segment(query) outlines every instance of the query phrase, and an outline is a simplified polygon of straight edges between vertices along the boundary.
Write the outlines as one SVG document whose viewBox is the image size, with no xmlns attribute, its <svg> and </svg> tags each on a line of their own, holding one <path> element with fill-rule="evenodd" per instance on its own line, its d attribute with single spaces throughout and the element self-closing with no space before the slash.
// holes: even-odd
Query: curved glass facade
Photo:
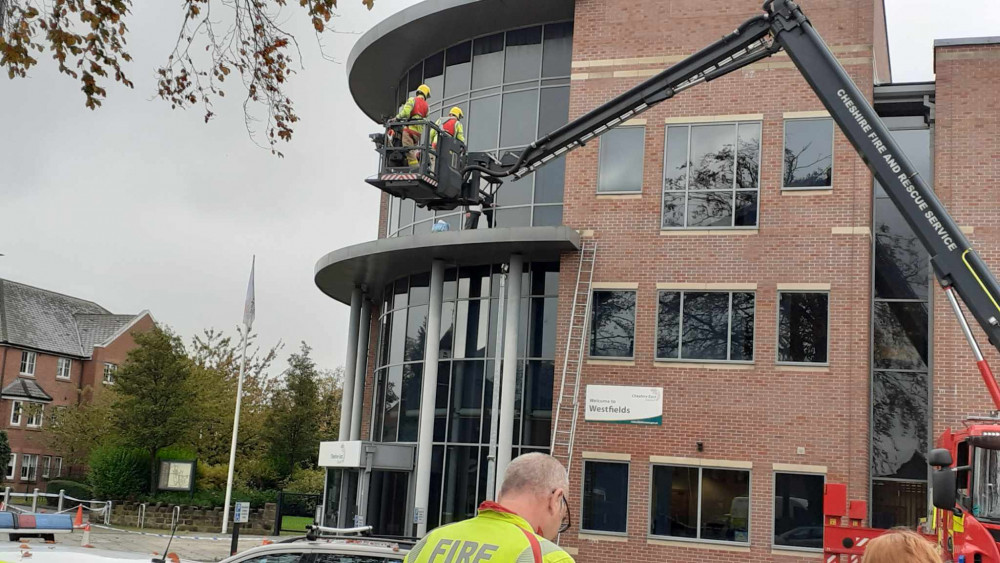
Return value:
<svg viewBox="0 0 1000 563">
<path fill-rule="evenodd" d="M 431 87 L 430 119 L 437 119 L 456 105 L 465 113 L 464 129 L 469 150 L 500 155 L 508 151 L 518 151 L 540 136 L 552 131 L 568 121 L 570 76 L 572 53 L 572 21 L 518 29 L 478 38 L 458 44 L 424 59 L 399 80 L 397 101 L 400 105 L 422 82 Z M 562 223 L 562 208 L 565 173 L 565 159 L 558 159 L 537 172 L 517 181 L 504 183 L 496 195 L 496 226 L 501 227 L 558 225 Z M 430 231 L 431 224 L 438 218 L 445 219 L 454 231 L 463 228 L 463 209 L 436 212 L 416 207 L 413 201 L 391 198 L 387 236 L 397 236 Z"/>
<path fill-rule="evenodd" d="M 500 265 L 446 269 L 441 321 L 440 346 L 428 519 L 429 528 L 471 517 L 486 491 L 487 463 L 498 327 Z M 380 318 L 372 417 L 372 440 L 388 442 L 416 442 L 419 424 L 421 384 L 429 295 L 429 274 L 403 278 L 386 287 Z M 532 451 L 548 452 L 551 426 L 558 280 L 558 263 L 533 263 L 526 266 L 522 277 L 513 456 Z"/>
</svg>

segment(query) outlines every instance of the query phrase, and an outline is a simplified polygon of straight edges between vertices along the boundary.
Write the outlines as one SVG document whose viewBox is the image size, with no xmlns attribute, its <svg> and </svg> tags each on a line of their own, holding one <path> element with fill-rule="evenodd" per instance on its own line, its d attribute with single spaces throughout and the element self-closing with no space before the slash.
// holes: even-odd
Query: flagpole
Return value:
<svg viewBox="0 0 1000 563">
<path fill-rule="evenodd" d="M 231 447 L 228 468 L 228 474 L 223 516 L 221 534 L 227 534 L 232 491 L 234 478 L 235 459 L 240 417 L 243 382 L 246 364 L 246 351 L 249 333 L 255 313 L 254 278 L 255 256 L 252 263 L 251 273 L 244 312 L 244 326 L 241 350 L 241 359 L 239 375 Z"/>
</svg>

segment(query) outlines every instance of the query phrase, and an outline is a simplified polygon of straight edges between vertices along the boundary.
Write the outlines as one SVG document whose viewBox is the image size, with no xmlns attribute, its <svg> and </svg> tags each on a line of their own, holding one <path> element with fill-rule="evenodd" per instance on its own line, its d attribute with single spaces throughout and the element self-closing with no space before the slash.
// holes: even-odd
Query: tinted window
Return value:
<svg viewBox="0 0 1000 563">
<path fill-rule="evenodd" d="M 498 139 L 500 120 L 500 96 L 491 96 L 485 98 L 472 100 L 468 117 L 468 130 L 466 134 L 470 151 L 495 150 L 498 146 Z"/>
<path fill-rule="evenodd" d="M 423 81 L 431 90 L 431 96 L 430 100 L 435 101 L 441 100 L 444 89 L 444 51 L 427 58 L 424 62 L 424 77 Z"/>
<path fill-rule="evenodd" d="M 269 554 L 242 560 L 240 563 L 298 563 L 302 560 L 304 560 L 303 554 L 297 553 L 287 553 L 285 554 Z"/>
<path fill-rule="evenodd" d="M 524 386 L 524 396 L 523 400 L 524 412 L 523 434 L 521 443 L 525 445 L 548 447 L 550 443 L 551 421 L 553 401 L 553 385 L 554 365 L 553 361 L 532 360 L 527 363 L 526 382 Z"/>
<path fill-rule="evenodd" d="M 927 299 L 930 276 L 929 255 L 892 201 L 885 197 L 877 197 L 875 201 L 875 257 L 874 280 L 876 298 L 899 299 Z"/>
<path fill-rule="evenodd" d="M 477 39 L 473 42 L 473 59 L 472 88 L 475 89 L 498 85 L 500 84 L 503 71 L 504 59 L 504 33 Z"/>
<path fill-rule="evenodd" d="M 597 531 L 626 533 L 628 507 L 628 463 L 602 462 L 587 460 L 584 463 L 584 477 L 582 503 L 582 516 L 581 529 Z"/>
<path fill-rule="evenodd" d="M 779 297 L 779 307 L 778 360 L 782 362 L 817 363 L 826 363 L 828 359 L 828 323 L 829 295 L 825 293 L 781 293 Z"/>
<path fill-rule="evenodd" d="M 483 387 L 484 361 L 453 362 L 450 416 L 448 425 L 449 429 L 449 441 L 456 443 L 479 443 L 480 431 L 481 410 L 483 406 Z"/>
<path fill-rule="evenodd" d="M 538 113 L 538 123 L 537 138 L 545 135 L 557 129 L 568 122 L 569 110 L 569 87 L 560 87 L 558 88 L 545 88 L 540 90 L 540 105 Z M 546 166 L 552 166 L 554 162 Z"/>
<path fill-rule="evenodd" d="M 404 361 L 418 361 L 423 359 L 423 353 L 426 341 L 426 329 L 428 309 L 426 305 L 409 308 L 407 318 Z"/>
<path fill-rule="evenodd" d="M 531 27 L 507 32 L 506 37 L 506 61 L 504 69 L 504 82 L 514 82 L 537 78 L 539 77 L 541 59 L 542 27 Z"/>
<path fill-rule="evenodd" d="M 518 208 L 498 209 L 495 213 L 496 223 L 495 227 L 510 227 L 531 226 L 531 208 L 527 207 Z"/>
<path fill-rule="evenodd" d="M 654 466 L 652 472 L 650 534 L 662 536 L 703 539 L 744 543 L 749 542 L 749 471 L 675 466 Z"/>
<path fill-rule="evenodd" d="M 467 92 L 470 86 L 472 71 L 472 42 L 466 42 L 447 49 L 446 54 L 446 64 L 444 97 L 447 98 Z"/>
<path fill-rule="evenodd" d="M 594 357 L 609 357 L 632 358 L 634 350 L 634 335 L 636 291 L 618 291 L 598 290 L 593 292 L 592 306 L 590 355 Z"/>
<path fill-rule="evenodd" d="M 696 538 L 698 531 L 697 519 L 698 505 L 698 491 L 699 469 L 695 467 L 654 466 L 652 472 L 652 487 L 650 533 L 654 535 L 690 538 Z"/>
<path fill-rule="evenodd" d="M 872 498 L 871 521 L 873 527 L 886 529 L 898 526 L 914 527 L 919 523 L 919 519 L 925 517 L 927 513 L 927 502 L 928 494 L 926 482 L 907 482 L 872 480 Z"/>
<path fill-rule="evenodd" d="M 402 366 L 393 366 L 388 369 L 385 386 L 382 441 L 390 442 L 396 440 L 399 420 L 399 414 L 400 396 L 402 392 Z"/>
<path fill-rule="evenodd" d="M 747 292 L 688 292 L 660 291 L 658 301 L 656 359 L 682 359 L 753 361 L 754 336 L 755 294 Z"/>
<path fill-rule="evenodd" d="M 750 514 L 749 499 L 749 471 L 703 468 L 702 473 L 700 538 L 706 539 L 747 543 L 749 539 L 748 531 Z"/>
<path fill-rule="evenodd" d="M 569 76 L 571 71 L 572 49 L 572 37 L 573 25 L 571 21 L 566 23 L 550 24 L 545 26 L 543 51 L 542 72 L 542 77 L 554 77 Z"/>
<path fill-rule="evenodd" d="M 475 515 L 477 505 L 477 492 L 479 464 L 479 448 L 475 446 L 449 446 L 447 450 L 447 454 L 444 464 L 444 474 L 441 510 L 441 523 L 445 524 L 467 519 Z"/>
<path fill-rule="evenodd" d="M 561 203 L 563 199 L 563 190 L 565 182 L 566 161 L 565 158 L 561 158 L 547 164 L 534 173 L 535 177 L 535 188 L 534 193 L 535 203 Z"/>
<path fill-rule="evenodd" d="M 539 95 L 538 90 L 529 90 L 504 95 L 501 119 L 500 147 L 518 147 L 526 145 L 535 140 L 536 123 Z"/>
<path fill-rule="evenodd" d="M 318 553 L 312 563 L 396 563 L 401 561 L 401 559 L 392 559 L 380 557 L 369 557 L 353 555 L 346 555 Z"/>
<path fill-rule="evenodd" d="M 417 441 L 422 375 L 422 364 L 408 364 L 403 366 L 402 389 L 400 404 L 400 416 L 398 442 L 413 442 Z"/>
<path fill-rule="evenodd" d="M 902 479 L 927 480 L 927 467 L 926 456 L 928 440 L 929 395 L 927 374 L 916 372 L 877 371 L 873 373 L 872 390 L 873 429 L 872 438 L 872 476 Z"/>
<path fill-rule="evenodd" d="M 705 228 L 734 227 L 751 227 L 757 225 L 757 204 L 759 181 L 761 124 L 752 122 L 730 124 L 668 126 L 665 143 L 662 211 L 662 228 L 686 227 Z"/>
<path fill-rule="evenodd" d="M 914 302 L 894 302 L 876 301 L 874 305 L 874 335 L 873 354 L 875 369 L 886 369 L 926 370 L 928 361 L 928 325 L 929 317 L 926 303 Z"/>
<path fill-rule="evenodd" d="M 597 192 L 638 192 L 642 190 L 645 127 L 620 127 L 607 132 L 601 136 L 600 141 L 599 174 Z"/>
<path fill-rule="evenodd" d="M 831 119 L 797 119 L 785 121 L 785 125 L 783 178 L 785 187 L 822 188 L 832 187 L 833 123 Z"/>
<path fill-rule="evenodd" d="M 825 479 L 823 475 L 814 475 L 783 473 L 775 473 L 774 521 L 774 546 L 822 549 L 823 536 L 823 494 Z"/>
<path fill-rule="evenodd" d="M 544 206 L 538 206 L 533 209 L 533 226 L 558 226 L 562 224 L 563 207 L 560 205 L 548 205 Z"/>
</svg>

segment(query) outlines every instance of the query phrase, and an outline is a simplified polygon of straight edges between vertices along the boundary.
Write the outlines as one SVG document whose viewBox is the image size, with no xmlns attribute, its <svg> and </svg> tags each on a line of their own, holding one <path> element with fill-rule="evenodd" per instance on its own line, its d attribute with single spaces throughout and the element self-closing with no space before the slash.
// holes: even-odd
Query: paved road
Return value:
<svg viewBox="0 0 1000 563">
<path fill-rule="evenodd" d="M 90 542 L 95 548 L 104 552 L 116 552 L 124 554 L 145 556 L 151 559 L 154 554 L 161 554 L 167 546 L 167 538 L 117 531 L 92 528 Z M 176 553 L 183 561 L 216 562 L 228 557 L 231 541 L 226 535 L 224 539 L 214 540 L 173 539 L 170 545 L 170 551 Z M 79 546 L 83 532 L 76 531 L 69 535 L 57 536 L 57 543 L 69 546 Z M 261 545 L 261 540 L 258 538 L 250 540 L 242 540 L 238 543 L 240 551 Z M 179 532 L 177 535 L 207 537 L 223 537 L 191 532 Z M 40 540 L 30 540 L 41 549 Z"/>
</svg>

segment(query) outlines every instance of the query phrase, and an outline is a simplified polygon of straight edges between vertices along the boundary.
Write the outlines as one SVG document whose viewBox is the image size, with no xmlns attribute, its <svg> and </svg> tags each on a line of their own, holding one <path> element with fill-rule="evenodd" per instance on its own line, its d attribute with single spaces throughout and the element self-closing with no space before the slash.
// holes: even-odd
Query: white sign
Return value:
<svg viewBox="0 0 1000 563">
<path fill-rule="evenodd" d="M 415 507 L 413 515 L 413 524 L 419 524 L 424 522 L 425 514 L 425 509 L 420 507 Z"/>
<path fill-rule="evenodd" d="M 362 466 L 362 441 L 343 441 L 341 442 L 321 442 L 319 450 L 319 455 L 318 466 L 323 467 L 350 468 L 357 468 Z"/>
<path fill-rule="evenodd" d="M 658 425 L 662 424 L 663 404 L 663 388 L 641 387 L 588 385 L 586 389 L 585 420 L 593 422 Z"/>
<path fill-rule="evenodd" d="M 235 505 L 234 518 L 233 523 L 248 523 L 249 516 L 250 510 L 250 502 L 236 502 Z"/>
</svg>

